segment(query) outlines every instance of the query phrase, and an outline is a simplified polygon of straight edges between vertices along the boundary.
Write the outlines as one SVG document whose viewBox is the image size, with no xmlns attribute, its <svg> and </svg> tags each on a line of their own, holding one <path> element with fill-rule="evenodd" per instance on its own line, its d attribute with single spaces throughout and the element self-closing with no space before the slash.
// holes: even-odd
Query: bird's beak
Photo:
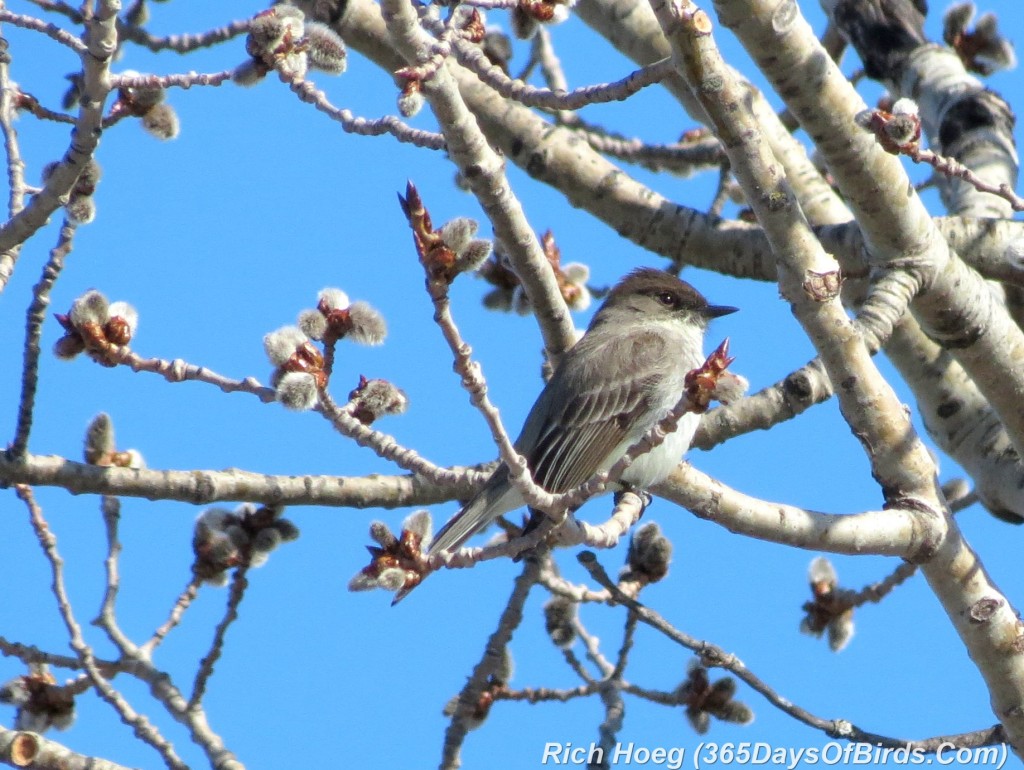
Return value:
<svg viewBox="0 0 1024 770">
<path fill-rule="evenodd" d="M 709 305 L 702 310 L 702 313 L 706 318 L 711 319 L 716 318 L 737 312 L 739 308 L 729 306 Z"/>
</svg>

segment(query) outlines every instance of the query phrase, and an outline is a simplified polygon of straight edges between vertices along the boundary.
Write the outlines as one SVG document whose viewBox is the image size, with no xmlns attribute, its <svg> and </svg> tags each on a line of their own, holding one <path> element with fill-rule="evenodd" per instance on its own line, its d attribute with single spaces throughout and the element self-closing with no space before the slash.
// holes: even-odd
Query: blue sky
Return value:
<svg viewBox="0 0 1024 770">
<path fill-rule="evenodd" d="M 341 399 L 362 375 L 390 379 L 410 396 L 409 412 L 378 425 L 438 464 L 476 463 L 496 456 L 485 425 L 458 386 L 395 195 L 415 180 L 437 224 L 458 215 L 482 217 L 475 200 L 452 186 L 453 168 L 440 153 L 413 149 L 391 139 L 350 136 L 271 78 L 254 88 L 197 88 L 168 95 L 183 124 L 179 139 L 161 144 L 128 120 L 104 135 L 98 156 L 104 171 L 95 223 L 82 227 L 53 296 L 53 310 L 63 311 L 88 287 L 134 303 L 142 316 L 134 347 L 140 354 L 204 365 L 228 376 L 270 378 L 261 338 L 313 304 L 319 288 L 335 285 L 381 309 L 391 329 L 384 347 L 342 346 L 332 385 Z M 364 563 L 367 525 L 376 518 L 397 526 L 408 512 L 294 508 L 287 514 L 303 531 L 257 571 L 206 698 L 211 725 L 250 769 L 295 765 L 295 730 L 302 730 L 302 764 L 421 767 L 436 765 L 446 722 L 440 711 L 479 658 L 519 568 L 506 562 L 434 576 L 396 609 L 384 593 L 349 594 L 345 584 Z M 671 575 L 642 596 L 680 629 L 732 651 L 787 698 L 822 716 L 848 719 L 875 732 L 912 739 L 979 728 L 993 723 L 984 686 L 939 606 L 918 575 L 879 605 L 859 609 L 854 640 L 840 655 L 798 632 L 811 553 L 738 537 L 658 500 L 644 518 L 660 523 L 676 547 Z M 397 469 L 336 434 L 323 419 L 196 383 L 171 385 L 161 378 L 45 356 L 31 452 L 79 458 L 85 425 L 99 411 L 111 413 L 121 447 L 139 448 L 153 469 L 240 468 L 263 473 L 360 475 Z M 839 513 L 876 508 L 883 502 L 859 445 L 830 401 L 793 421 L 690 457 L 698 468 L 753 496 Z M 120 619 L 127 633 L 143 640 L 161 623 L 190 576 L 193 505 L 124 499 Z M 814 354 L 775 288 L 688 269 L 684 275 L 714 302 L 743 309 L 713 324 L 708 343 L 730 336 L 735 366 L 758 389 L 779 380 Z M 487 312 L 480 303 L 486 284 L 463 276 L 453 288 L 453 311 L 508 426 L 515 432 L 539 389 L 540 338 L 530 318 Z M 537 768 L 546 741 L 590 744 L 603 717 L 598 700 L 551 705 L 498 704 L 487 723 L 465 742 L 465 767 Z M 9 491 L 0 501 L 6 556 L 0 635 L 66 653 L 67 639 L 48 588 L 47 568 L 20 504 Z M 510 167 L 510 180 L 537 232 L 553 229 L 566 261 L 586 261 L 597 285 L 609 285 L 633 266 L 663 264 Z M 59 542 L 80 622 L 91 621 L 102 597 L 104 537 L 97 500 L 41 488 L 37 493 Z M 25 309 L 59 225 L 58 217 L 27 246 L 0 303 L 0 430 L 13 434 Z M 144 768 L 162 764 L 104 704 L 86 695 L 74 728 L 55 737 L 77 751 Z M 75 58 L 39 35 L 4 27 L 11 42 L 12 77 L 45 104 L 56 107 Z M 1022 535 L 976 506 L 960 514 L 961 525 L 998 585 L 1018 604 L 1024 599 L 1017 540 Z M 511 647 L 517 670 L 511 686 L 573 687 L 578 683 L 545 636 L 538 590 Z M 227 591 L 208 587 L 157 656 L 157 664 L 187 685 L 223 611 Z M 597 107 L 583 116 L 652 141 L 670 141 L 694 123 L 665 97 L 650 89 L 628 104 Z M 315 77 L 335 104 L 367 117 L 395 113 L 392 79 L 354 54 L 345 75 Z M 551 30 L 572 86 L 621 77 L 633 68 L 572 20 Z M 822 746 L 828 738 L 798 725 L 742 686 L 738 693 L 757 713 L 752 726 L 712 725 L 709 741 L 767 741 L 774 747 Z M 626 678 L 641 686 L 670 689 L 684 679 L 688 653 L 641 626 Z M 629 699 L 621 740 L 645 747 L 697 745 L 682 712 Z M 219 71 L 244 60 L 242 38 L 186 58 L 128 48 L 116 68 L 146 72 Z M 190 4 L 153 4 L 153 32 L 198 32 L 259 10 L 244 3 Z M 29 183 L 67 148 L 68 128 L 23 117 L 18 124 Z M 660 192 L 696 209 L 710 204 L 715 175 L 686 180 L 630 170 Z M 157 722 L 191 766 L 206 766 L 199 752 L 138 685 L 118 678 L 132 704 Z M 842 584 L 856 588 L 883 578 L 897 563 L 881 558 L 834 557 Z M 612 657 L 619 647 L 624 616 L 621 610 L 584 606 L 581 618 Z M 1010 37 L 1020 39 L 1021 25 L 1011 0 L 991 1 Z M 1022 97 L 1018 76 L 1010 72 L 989 82 L 1014 104 Z M 751 73 L 727 32 L 718 33 L 731 61 Z M 597 522 L 609 510 L 607 497 L 580 513 Z M 0 658 L 0 682 L 23 670 L 17 661 Z M 625 558 L 622 547 L 599 558 L 614 573 Z M 568 551 L 560 561 L 570 579 L 585 578 Z M 101 656 L 113 654 L 97 629 L 86 627 Z M 61 332 L 51 319 L 42 337 L 47 351 Z M 823 28 L 817 3 L 804 3 L 815 25 Z M 950 460 L 942 459 L 943 481 L 959 474 Z M 455 513 L 455 503 L 434 508 L 437 520 Z M 11 11 L 30 12 L 30 2 L 8 2 Z M 0 720 L 9 725 L 14 711 L 0 705 Z M 433 127 L 426 110 L 412 124 Z"/>
</svg>

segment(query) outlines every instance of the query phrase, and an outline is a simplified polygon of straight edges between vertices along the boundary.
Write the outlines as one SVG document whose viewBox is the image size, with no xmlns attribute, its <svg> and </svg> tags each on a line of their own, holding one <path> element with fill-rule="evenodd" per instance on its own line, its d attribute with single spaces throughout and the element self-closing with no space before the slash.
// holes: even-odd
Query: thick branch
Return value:
<svg viewBox="0 0 1024 770">
<path fill-rule="evenodd" d="M 235 469 L 220 471 L 205 470 L 185 471 L 100 467 L 73 462 L 58 456 L 27 455 L 22 462 L 11 461 L 0 452 L 0 480 L 6 483 L 61 487 L 74 494 L 88 493 L 180 501 L 201 505 L 222 501 L 242 501 L 296 505 L 320 505 L 359 508 L 381 507 L 390 508 L 427 505 L 470 497 L 475 489 L 474 477 L 481 477 L 465 467 L 448 469 L 461 480 L 439 485 L 412 475 L 355 477 L 333 476 L 279 476 L 259 474 Z"/>
</svg>

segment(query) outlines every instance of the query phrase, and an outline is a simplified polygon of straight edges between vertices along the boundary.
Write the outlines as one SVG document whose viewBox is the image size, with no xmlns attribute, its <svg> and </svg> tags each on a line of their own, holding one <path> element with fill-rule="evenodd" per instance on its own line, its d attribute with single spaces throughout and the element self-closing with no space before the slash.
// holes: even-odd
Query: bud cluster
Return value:
<svg viewBox="0 0 1024 770">
<path fill-rule="evenodd" d="M 534 36 L 541 23 L 556 24 L 566 21 L 569 17 L 570 11 L 576 4 L 576 0 L 520 0 L 512 10 L 511 19 L 511 27 L 516 37 L 520 39 L 528 39 Z"/>
<path fill-rule="evenodd" d="M 264 349 L 275 370 L 270 380 L 278 399 L 286 408 L 301 411 L 312 409 L 318 404 L 320 390 L 326 387 L 333 367 L 335 344 L 343 338 L 360 344 L 379 346 L 387 336 L 387 326 L 383 316 L 368 303 L 360 301 L 351 303 L 346 293 L 337 288 L 325 288 L 319 293 L 317 308 L 300 311 L 296 326 L 286 326 L 264 336 Z M 406 397 L 396 388 L 385 394 L 381 385 L 373 385 L 365 396 L 377 416 L 404 412 Z M 324 346 L 323 353 L 312 341 L 321 342 Z"/>
<path fill-rule="evenodd" d="M 111 110 L 116 114 L 120 112 L 141 118 L 142 127 L 155 138 L 165 140 L 176 138 L 180 131 L 179 119 L 173 108 L 165 102 L 165 89 L 156 84 L 152 86 L 123 86 L 118 89 L 118 98 Z M 127 70 L 120 74 L 123 78 L 138 78 L 142 77 L 137 71 Z"/>
<path fill-rule="evenodd" d="M 287 408 L 300 411 L 311 409 L 316 406 L 319 389 L 326 386 L 327 380 L 322 352 L 295 326 L 286 326 L 264 336 L 265 353 L 276 368 L 271 377 L 271 384 L 274 388 L 277 400 Z"/>
<path fill-rule="evenodd" d="M 94 198 L 96 187 L 102 175 L 102 170 L 100 166 L 94 159 L 90 158 L 86 162 L 69 194 L 68 201 L 65 205 L 65 213 L 69 221 L 77 225 L 88 224 L 95 220 L 96 206 Z M 42 180 L 45 185 L 59 165 L 59 162 L 52 162 L 43 167 L 42 174 Z"/>
<path fill-rule="evenodd" d="M 75 718 L 75 705 L 72 693 L 65 687 L 58 686 L 55 679 L 45 664 L 32 664 L 30 668 L 30 673 L 13 678 L 0 686 L 0 702 L 15 706 L 17 710 L 13 729 L 41 733 L 51 728 L 65 730 L 71 726 Z"/>
<path fill-rule="evenodd" d="M 73 358 L 84 351 L 98 363 L 111 367 L 116 365 L 113 355 L 119 348 L 126 347 L 135 335 L 138 323 L 138 313 L 134 307 L 123 301 L 110 303 L 104 295 L 96 290 L 90 290 L 74 301 L 67 314 L 55 314 L 56 319 L 66 332 L 54 345 L 54 354 L 65 361 Z"/>
<path fill-rule="evenodd" d="M 486 261 L 492 252 L 492 243 L 488 240 L 475 238 L 479 225 L 474 220 L 464 217 L 459 217 L 448 222 L 436 231 L 433 227 L 432 221 L 415 186 L 409 181 L 405 197 L 399 196 L 399 202 L 413 232 L 415 246 L 422 265 L 430 278 L 450 285 L 459 273 L 477 271 Z"/>
<path fill-rule="evenodd" d="M 505 246 L 499 240 L 495 245 L 493 258 L 482 264 L 477 273 L 495 288 L 483 298 L 484 305 L 492 309 L 506 311 L 512 310 L 521 315 L 530 314 L 532 306 L 518 278 L 511 269 Z M 562 298 L 571 310 L 582 311 L 588 308 L 593 298 L 593 292 L 587 285 L 590 275 L 589 267 L 582 263 L 575 262 L 562 265 L 560 248 L 556 244 L 553 233 L 549 230 L 541 236 L 541 246 L 552 268 Z"/>
<path fill-rule="evenodd" d="M 917 105 L 912 99 L 900 98 L 891 107 L 891 112 L 883 109 L 865 110 L 854 116 L 858 125 L 874 134 L 882 148 L 890 154 L 897 155 L 905 153 L 912 154 L 920 149 L 921 123 Z"/>
<path fill-rule="evenodd" d="M 687 373 L 684 379 L 686 395 L 689 401 L 688 411 L 699 413 L 706 412 L 713 398 L 725 401 L 742 396 L 748 385 L 746 379 L 731 373 L 726 369 L 735 359 L 729 356 L 729 341 L 727 337 L 705 360 L 701 366 Z"/>
<path fill-rule="evenodd" d="M 943 17 L 943 40 L 956 52 L 967 69 L 986 76 L 1002 69 L 1011 69 L 1017 64 L 1012 43 L 1001 34 L 998 28 L 998 19 L 992 12 L 983 13 L 978 19 L 972 32 L 967 29 L 975 17 L 976 7 L 973 2 L 960 2 L 949 7 Z"/>
<path fill-rule="evenodd" d="M 87 464 L 104 467 L 145 468 L 145 462 L 140 452 L 134 449 L 129 449 L 121 452 L 117 451 L 114 430 L 110 417 L 105 413 L 100 413 L 88 424 L 84 445 L 84 460 Z"/>
<path fill-rule="evenodd" d="M 577 636 L 576 624 L 578 603 L 567 597 L 556 595 L 546 602 L 543 608 L 545 623 L 545 629 L 555 646 L 563 650 L 571 648 Z"/>
<path fill-rule="evenodd" d="M 397 98 L 397 108 L 402 117 L 411 118 L 417 115 L 421 110 L 425 102 L 425 98 L 422 91 L 420 78 L 403 78 L 404 84 Z"/>
<path fill-rule="evenodd" d="M 231 511 L 220 508 L 210 508 L 202 512 L 196 520 L 193 537 L 193 550 L 196 558 L 191 569 L 198 579 L 216 585 L 224 585 L 227 581 L 227 570 L 241 566 L 258 567 L 265 563 L 271 551 L 281 544 L 298 539 L 299 529 L 289 520 L 281 518 L 283 506 L 262 506 L 246 503 Z"/>
<path fill-rule="evenodd" d="M 663 534 L 658 524 L 650 522 L 635 530 L 632 534 L 627 553 L 625 565 L 620 574 L 620 582 L 638 583 L 641 587 L 661 580 L 667 575 L 672 555 L 672 544 Z"/>
<path fill-rule="evenodd" d="M 817 557 L 811 563 L 809 570 L 809 582 L 813 598 L 801 607 L 805 613 L 800 625 L 801 632 L 820 638 L 826 631 L 830 648 L 834 652 L 839 652 L 848 644 L 855 630 L 853 618 L 856 596 L 856 592 L 838 587 L 838 579 L 834 568 L 827 558 Z"/>
<path fill-rule="evenodd" d="M 445 58 L 442 54 L 430 58 L 417 65 L 400 68 L 394 74 L 397 82 L 402 86 L 397 101 L 397 106 L 401 115 L 410 119 L 419 113 L 424 104 L 424 96 L 422 92 L 423 83 L 435 75 L 438 68 L 444 64 Z M 456 33 L 462 40 L 475 44 L 479 44 L 487 37 L 483 13 L 477 8 L 469 8 L 465 6 L 453 6 L 453 11 L 448 20 L 448 33 Z"/>
<path fill-rule="evenodd" d="M 349 395 L 348 410 L 354 417 L 367 426 L 384 416 L 401 414 L 406 411 L 408 404 L 408 398 L 402 390 L 388 381 L 381 379 L 368 380 L 361 374 L 358 386 Z"/>
<path fill-rule="evenodd" d="M 396 601 L 417 586 L 429 571 L 423 552 L 430 544 L 433 528 L 431 514 L 424 509 L 413 513 L 404 520 L 400 534 L 397 538 L 384 523 L 377 521 L 371 523 L 369 533 L 376 546 L 366 546 L 372 558 L 370 564 L 358 572 L 350 581 L 348 587 L 350 591 L 364 591 L 378 588 L 399 593 Z"/>
<path fill-rule="evenodd" d="M 291 79 L 303 79 L 310 67 L 332 74 L 342 74 L 347 66 L 347 53 L 342 39 L 326 24 L 307 19 L 301 10 L 287 3 L 279 3 L 255 16 L 250 23 L 249 34 L 246 41 L 246 50 L 251 58 L 235 69 L 231 78 L 239 85 L 252 85 L 261 80 L 272 70 L 278 70 L 282 76 Z"/>
<path fill-rule="evenodd" d="M 708 670 L 696 660 L 692 660 L 688 670 L 688 677 L 676 691 L 677 697 L 686 707 L 686 717 L 695 731 L 702 736 L 709 730 L 711 716 L 723 721 L 741 724 L 748 724 L 753 721 L 754 715 L 749 706 L 734 699 L 736 688 L 736 681 L 730 677 L 724 677 L 712 683 L 709 678 Z"/>
<path fill-rule="evenodd" d="M 312 339 L 331 345 L 345 337 L 358 344 L 371 345 L 381 345 L 387 336 L 387 325 L 382 315 L 368 303 L 363 301 L 350 302 L 346 293 L 337 288 L 324 288 L 318 295 L 318 303 L 315 309 L 304 310 L 299 314 L 298 323 L 299 329 Z"/>
</svg>

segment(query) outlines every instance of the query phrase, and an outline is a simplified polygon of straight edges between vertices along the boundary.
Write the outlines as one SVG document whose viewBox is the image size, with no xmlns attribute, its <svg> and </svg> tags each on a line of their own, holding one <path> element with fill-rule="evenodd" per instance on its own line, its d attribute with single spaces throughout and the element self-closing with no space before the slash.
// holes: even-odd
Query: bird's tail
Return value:
<svg viewBox="0 0 1024 770">
<path fill-rule="evenodd" d="M 450 520 L 436 533 L 428 549 L 427 556 L 461 547 L 470 537 L 484 529 L 501 515 L 517 507 L 522 503 L 520 495 L 508 481 L 508 469 L 503 465 L 498 468 L 478 494 L 473 498 Z"/>
</svg>

